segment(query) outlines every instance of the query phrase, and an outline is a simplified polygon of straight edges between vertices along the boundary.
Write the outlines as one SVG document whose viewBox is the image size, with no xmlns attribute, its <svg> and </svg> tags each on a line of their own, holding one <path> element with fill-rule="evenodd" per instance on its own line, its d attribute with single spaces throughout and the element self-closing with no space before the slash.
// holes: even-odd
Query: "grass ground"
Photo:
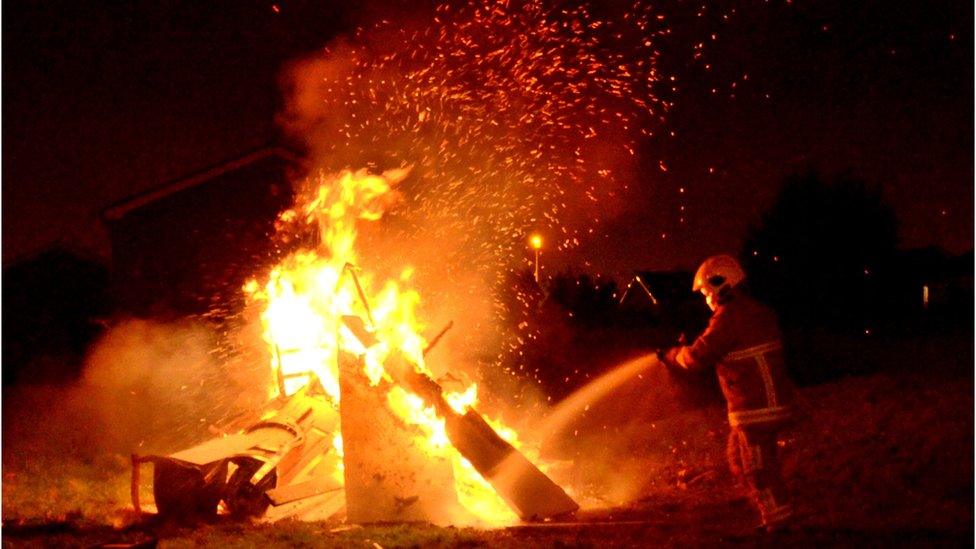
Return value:
<svg viewBox="0 0 976 549">
<path fill-rule="evenodd" d="M 786 439 L 784 471 L 796 497 L 798 517 L 791 530 L 761 537 L 751 530 L 756 518 L 725 470 L 724 437 L 727 428 L 720 406 L 711 406 L 638 427 L 625 449 L 629 466 L 641 466 L 645 480 L 626 502 L 597 506 L 580 513 L 575 522 L 532 524 L 500 529 L 444 528 L 421 524 L 398 524 L 361 527 L 334 522 L 281 522 L 269 525 L 225 521 L 189 528 L 141 522 L 131 513 L 128 494 L 129 460 L 125 454 L 85 451 L 87 435 L 68 425 L 31 428 L 11 420 L 11 415 L 50 401 L 56 394 L 4 394 L 2 537 L 3 546 L 95 546 L 106 543 L 143 543 L 170 547 L 211 546 L 229 547 L 312 546 L 373 547 L 476 546 L 509 547 L 540 546 L 710 546 L 714 545 L 971 546 L 973 537 L 973 375 L 969 368 L 946 367 L 944 361 L 913 370 L 845 378 L 801 390 L 806 416 Z M 50 451 L 51 436 L 71 442 L 69 450 Z M 972 363 L 972 354 L 943 358 L 963 365 Z"/>
</svg>

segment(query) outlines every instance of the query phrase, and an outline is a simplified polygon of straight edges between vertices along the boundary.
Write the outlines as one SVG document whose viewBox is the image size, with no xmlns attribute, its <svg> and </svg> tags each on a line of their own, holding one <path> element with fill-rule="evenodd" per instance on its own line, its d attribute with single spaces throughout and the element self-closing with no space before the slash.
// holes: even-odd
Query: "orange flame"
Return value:
<svg viewBox="0 0 976 549">
<path fill-rule="evenodd" d="M 319 249 L 294 252 L 271 270 L 263 286 L 256 280 L 248 281 L 243 291 L 262 308 L 263 337 L 269 346 L 277 385 L 270 389 L 271 396 L 290 395 L 317 379 L 332 402 L 340 402 L 337 354 L 340 349 L 362 356 L 366 375 L 374 387 L 383 379 L 391 380 L 383 365 L 393 350 L 404 355 L 419 371 L 427 373 L 423 354 L 427 341 L 420 335 L 424 327 L 417 315 L 421 295 L 409 286 L 413 269 L 404 268 L 399 279 L 378 283 L 369 272 L 356 275 L 368 305 L 368 310 L 346 271 L 357 264 L 356 242 L 358 221 L 377 221 L 396 197 L 393 188 L 410 173 L 409 167 L 377 175 L 361 170 L 354 172 L 347 170 L 332 176 L 319 175 L 314 196 L 302 205 L 281 214 L 283 222 L 298 219 L 317 224 L 321 243 Z M 422 434 L 418 443 L 428 455 L 448 458 L 454 466 L 455 486 L 460 503 L 483 521 L 498 522 L 515 520 L 514 514 L 481 476 L 448 442 L 444 420 L 421 397 L 395 385 L 387 394 L 388 407 L 406 424 L 416 426 Z M 366 347 L 342 322 L 346 314 L 372 320 L 370 328 L 379 343 Z M 477 403 L 477 386 L 473 384 L 461 392 L 444 394 L 449 404 L 460 413 Z M 517 446 L 516 432 L 493 422 L 502 436 Z M 332 442 L 337 454 L 342 455 L 342 437 L 337 431 Z M 342 478 L 341 462 L 334 476 Z"/>
</svg>

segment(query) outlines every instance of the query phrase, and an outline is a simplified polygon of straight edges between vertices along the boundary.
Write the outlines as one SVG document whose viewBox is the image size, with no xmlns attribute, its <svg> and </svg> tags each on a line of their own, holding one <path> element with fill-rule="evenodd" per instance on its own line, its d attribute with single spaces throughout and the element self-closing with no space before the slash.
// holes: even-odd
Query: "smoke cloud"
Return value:
<svg viewBox="0 0 976 549">
<path fill-rule="evenodd" d="M 279 119 L 285 133 L 306 150 L 314 168 L 329 173 L 364 167 L 377 172 L 410 165 L 412 174 L 399 185 L 403 201 L 377 224 L 362 231 L 359 248 L 364 268 L 393 277 L 405 264 L 417 267 L 415 280 L 435 329 L 452 319 L 457 327 L 444 344 L 454 362 L 495 364 L 512 335 L 499 323 L 509 305 L 498 293 L 507 292 L 514 272 L 532 266 L 526 239 L 535 231 L 545 235 L 546 253 L 575 248 L 585 239 L 599 236 L 602 224 L 619 210 L 635 180 L 637 143 L 665 107 L 651 92 L 657 79 L 651 8 L 635 7 L 629 18 L 611 18 L 592 13 L 584 6 L 551 8 L 543 1 L 442 6 L 414 21 L 383 21 L 331 43 L 319 53 L 289 65 L 281 76 L 286 105 Z"/>
<path fill-rule="evenodd" d="M 107 455 L 169 453 L 214 436 L 208 428 L 266 400 L 267 377 L 264 383 L 255 383 L 255 372 L 234 372 L 232 366 L 215 358 L 216 336 L 204 325 L 193 322 L 160 323 L 144 320 L 128 320 L 111 327 L 89 352 L 81 379 L 70 386 L 25 387 L 4 401 L 4 455 L 13 459 L 27 459 L 33 454 L 94 459 Z"/>
</svg>

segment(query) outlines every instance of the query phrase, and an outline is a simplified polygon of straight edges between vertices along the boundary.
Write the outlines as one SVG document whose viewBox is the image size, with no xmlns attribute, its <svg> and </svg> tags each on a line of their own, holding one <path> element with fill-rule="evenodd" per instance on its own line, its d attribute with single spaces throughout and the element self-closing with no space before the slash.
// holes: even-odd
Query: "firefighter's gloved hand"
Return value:
<svg viewBox="0 0 976 549">
<path fill-rule="evenodd" d="M 682 371 L 683 369 L 677 360 L 677 356 L 681 348 L 682 347 L 673 347 L 666 350 L 658 350 L 657 353 L 658 358 L 670 371 Z"/>
</svg>

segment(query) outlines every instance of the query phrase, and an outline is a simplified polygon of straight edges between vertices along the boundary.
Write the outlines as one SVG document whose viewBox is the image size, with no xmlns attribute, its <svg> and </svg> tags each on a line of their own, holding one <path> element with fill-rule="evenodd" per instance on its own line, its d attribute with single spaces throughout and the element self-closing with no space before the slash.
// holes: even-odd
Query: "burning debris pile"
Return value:
<svg viewBox="0 0 976 549">
<path fill-rule="evenodd" d="M 493 354 L 493 372 L 520 380 L 534 376 L 521 347 L 540 335 L 533 323 L 510 322 L 530 306 L 531 297 L 511 284 L 530 265 L 524 244 L 533 230 L 545 234 L 547 251 L 563 251 L 606 242 L 612 219 L 634 205 L 627 195 L 647 183 L 639 153 L 670 105 L 656 96 L 656 87 L 664 81 L 658 71 L 656 39 L 668 33 L 665 13 L 640 0 L 614 6 L 583 0 L 563 3 L 544 0 L 439 2 L 433 11 L 404 16 L 393 13 L 286 67 L 282 77 L 285 106 L 278 119 L 285 133 L 306 149 L 315 165 L 335 173 L 349 166 L 370 166 L 377 170 L 413 165 L 412 175 L 399 186 L 404 202 L 389 228 L 397 243 L 382 250 L 387 261 L 425 265 L 414 277 L 441 322 L 454 319 L 470 328 L 452 336 L 467 348 Z M 485 299 L 457 299 L 477 294 Z"/>
<path fill-rule="evenodd" d="M 457 295 L 485 295 L 485 284 L 501 285 L 519 262 L 519 246 L 527 226 L 551 231 L 556 249 L 573 248 L 622 202 L 636 169 L 636 149 L 666 105 L 650 89 L 659 79 L 652 37 L 661 31 L 663 16 L 637 1 L 622 19 L 584 6 L 498 0 L 439 5 L 421 26 L 386 20 L 291 66 L 284 77 L 286 107 L 280 118 L 285 130 L 305 146 L 312 162 L 326 172 L 296 207 L 281 214 L 279 224 L 290 246 L 314 240 L 244 287 L 250 303 L 262 309 L 263 334 L 276 380 L 265 417 L 226 431 L 234 434 L 167 457 L 136 457 L 136 464 L 153 461 L 157 504 L 162 514 L 190 508 L 212 515 L 220 509 L 239 515 L 326 517 L 344 510 L 348 521 L 425 520 L 437 523 L 490 522 L 545 518 L 574 512 L 579 506 L 528 459 L 515 431 L 476 412 L 479 386 L 463 381 L 463 364 L 451 364 L 438 378 L 424 360 L 435 339 L 418 319 L 419 287 L 443 317 L 504 315 L 510 304 L 459 302 Z M 491 333 L 497 323 L 478 320 L 479 327 L 462 331 L 464 346 L 496 353 L 496 371 L 525 373 L 525 363 L 503 365 L 504 354 L 536 336 L 524 325 L 519 334 Z M 375 221 L 400 198 L 404 204 L 382 242 L 367 241 L 366 250 L 383 257 L 382 272 L 363 263 L 356 250 L 358 221 Z M 420 260 L 430 267 L 416 274 L 406 264 Z M 382 174 L 348 171 L 356 165 L 367 167 Z"/>
<path fill-rule="evenodd" d="M 357 222 L 378 220 L 396 195 L 392 187 L 409 175 L 409 168 L 372 175 L 363 170 L 319 177 L 313 191 L 298 206 L 281 214 L 282 226 L 318 228 L 318 245 L 293 252 L 271 270 L 262 284 L 253 278 L 244 288 L 252 304 L 258 306 L 276 384 L 269 388 L 271 401 L 261 419 L 209 442 L 166 456 L 133 456 L 132 498 L 139 511 L 140 464 L 154 463 L 153 492 L 159 514 L 181 520 L 205 519 L 223 513 L 243 517 L 326 519 L 344 513 L 348 522 L 425 521 L 442 524 L 542 519 L 576 512 L 578 505 L 520 452 L 516 432 L 475 412 L 478 385 L 444 391 L 425 364 L 425 355 L 442 333 L 427 342 L 417 315 L 419 293 L 409 288 L 411 271 L 407 267 L 398 279 L 380 283 L 375 275 L 357 270 Z"/>
</svg>

